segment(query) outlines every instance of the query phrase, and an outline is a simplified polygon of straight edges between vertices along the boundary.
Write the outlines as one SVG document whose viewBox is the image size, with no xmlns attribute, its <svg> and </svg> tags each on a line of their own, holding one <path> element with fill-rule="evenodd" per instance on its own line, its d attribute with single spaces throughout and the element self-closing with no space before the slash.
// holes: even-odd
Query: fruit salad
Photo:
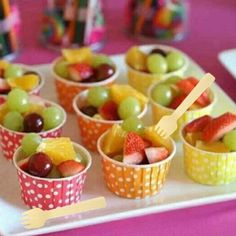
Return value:
<svg viewBox="0 0 236 236">
<path fill-rule="evenodd" d="M 160 48 L 156 47 L 152 49 L 146 53 L 141 50 L 140 47 L 134 46 L 127 51 L 126 56 L 126 63 L 132 68 L 138 71 L 153 74 L 165 74 L 179 70 L 184 66 L 185 62 L 184 56 L 178 51 L 174 50 L 166 51 Z"/>
<path fill-rule="evenodd" d="M 210 152 L 221 153 L 236 152 L 236 114 L 228 112 L 214 118 L 210 116 L 206 115 L 194 120 L 186 125 L 183 130 L 183 134 L 186 141 L 190 144 L 194 146 L 199 149 Z"/>
<path fill-rule="evenodd" d="M 128 85 L 121 85 L 114 84 L 110 88 L 100 87 L 94 87 L 88 90 L 88 92 L 84 102 L 79 108 L 81 112 L 88 116 L 92 117 L 96 119 L 105 120 L 117 121 L 118 120 L 123 120 L 133 116 L 139 116 L 144 110 L 146 106 L 147 102 L 147 98 L 145 96 Z"/>
<path fill-rule="evenodd" d="M 5 103 L 1 105 L 0 110 L 0 124 L 4 127 L 10 130 L 20 132 L 34 132 L 38 133 L 49 130 L 53 129 L 62 124 L 65 119 L 65 115 L 62 109 L 55 105 L 50 105 L 45 103 L 37 97 L 33 96 L 29 96 L 23 89 L 15 88 L 8 93 Z"/>
<path fill-rule="evenodd" d="M 31 175 L 42 178 L 61 178 L 73 176 L 83 171 L 87 165 L 86 161 L 80 154 L 76 152 L 70 139 L 63 137 L 59 138 L 43 139 L 35 133 L 30 133 L 25 136 L 22 140 L 22 152 L 23 154 L 21 158 L 17 163 L 20 169 Z"/>
<path fill-rule="evenodd" d="M 92 52 L 90 48 L 86 47 L 78 49 L 62 49 L 62 58 L 55 63 L 54 68 L 54 72 L 60 77 L 74 82 L 85 83 L 91 83 L 103 81 L 109 78 L 114 74 L 115 74 L 116 68 L 110 57 L 104 54 L 96 54 Z"/>
<path fill-rule="evenodd" d="M 33 90 L 38 87 L 41 82 L 42 84 L 42 78 L 36 72 L 32 71 L 26 70 L 26 68 L 21 65 L 10 63 L 9 62 L 4 60 L 0 60 L 0 94 L 8 94 L 11 90 L 15 88 L 19 88 L 24 90 L 27 92 L 29 92 Z"/>
</svg>

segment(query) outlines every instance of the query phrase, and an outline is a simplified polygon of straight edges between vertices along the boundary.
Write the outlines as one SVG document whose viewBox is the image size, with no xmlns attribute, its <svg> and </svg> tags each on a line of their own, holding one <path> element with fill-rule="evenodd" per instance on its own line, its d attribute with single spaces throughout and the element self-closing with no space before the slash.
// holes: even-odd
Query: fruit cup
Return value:
<svg viewBox="0 0 236 236">
<path fill-rule="evenodd" d="M 88 95 L 89 90 L 85 90 L 76 96 L 73 101 L 73 107 L 75 111 L 77 118 L 77 122 L 80 132 L 80 136 L 84 145 L 89 149 L 92 151 L 97 151 L 97 141 L 98 139 L 101 135 L 103 133 L 107 130 L 112 127 L 113 124 L 121 124 L 122 120 L 121 119 L 117 120 L 109 120 L 101 119 L 98 117 L 91 117 L 85 114 L 81 111 L 81 109 L 86 103 L 86 99 Z M 141 109 L 142 109 L 138 116 L 140 118 L 144 117 L 147 111 L 147 104 L 144 104 Z M 116 85 L 113 85 L 113 89 Z"/>
<path fill-rule="evenodd" d="M 191 122 L 182 127 L 181 134 L 181 141 L 183 142 L 183 146 L 184 168 L 187 175 L 193 180 L 198 183 L 206 185 L 223 185 L 232 183 L 236 181 L 236 152 L 235 146 L 233 151 L 231 151 L 226 147 L 222 141 L 223 138 L 221 137 L 216 141 L 206 142 L 198 141 L 199 138 L 202 139 L 203 133 L 199 135 L 199 132 L 208 132 L 200 123 L 200 131 L 196 133 L 191 133 L 188 140 L 186 134 L 186 128 Z M 222 132 L 229 130 L 229 126 L 231 126 L 228 121 L 231 120 L 234 124 L 236 128 L 236 115 L 233 122 L 232 119 L 224 120 L 227 122 L 217 122 L 217 126 L 214 125 L 214 129 L 206 128 L 212 133 L 226 135 Z M 231 145 L 235 139 L 235 134 L 232 141 L 231 139 Z M 218 128 L 224 131 L 217 131 Z M 194 128 L 197 128 L 196 124 Z M 223 115 L 220 119 L 222 120 Z"/>
<path fill-rule="evenodd" d="M 144 94 L 147 95 L 149 87 L 153 84 L 159 81 L 165 80 L 172 76 L 183 76 L 188 67 L 189 62 L 187 56 L 182 52 L 174 48 L 169 46 L 157 45 L 149 45 L 136 47 L 131 48 L 126 54 L 126 58 L 125 63 L 126 63 L 128 79 L 128 83 L 133 87 Z M 164 67 L 160 67 L 160 71 L 155 71 L 156 65 L 153 65 L 154 69 L 153 73 L 148 72 L 146 64 L 147 64 L 147 55 L 151 53 L 153 56 L 155 52 L 162 59 L 158 59 L 157 63 L 161 63 L 165 60 L 167 52 L 173 52 L 182 55 L 182 63 L 172 68 L 168 69 L 165 63 Z M 141 52 L 141 56 L 136 53 L 140 50 Z M 170 58 L 170 61 L 176 61 L 174 59 Z M 132 68 L 131 64 L 135 64 Z M 133 48 L 133 52 L 131 51 Z"/>
<path fill-rule="evenodd" d="M 174 157 L 176 150 L 176 146 L 172 139 L 165 140 L 168 143 L 170 155 L 165 159 L 152 164 L 144 164 L 140 165 L 130 164 L 123 163 L 111 158 L 104 153 L 103 148 L 105 139 L 109 131 L 106 131 L 99 139 L 97 145 L 98 150 L 100 155 L 102 159 L 102 167 L 104 175 L 105 182 L 109 190 L 113 193 L 121 197 L 135 199 L 139 199 L 152 196 L 157 194 L 162 188 L 165 182 L 169 169 L 173 157 Z"/>
<path fill-rule="evenodd" d="M 22 138 L 25 136 L 26 132 L 12 130 L 8 128 L 4 127 L 3 122 L 4 117 L 8 112 L 9 111 L 7 107 L 6 106 L 7 103 L 3 103 L 0 107 L 1 112 L 0 121 L 0 144 L 3 152 L 3 156 L 8 160 L 12 160 L 15 150 L 20 146 Z M 42 106 L 47 108 L 52 106 L 58 108 L 62 115 L 62 120 L 60 124 L 53 128 L 52 129 L 44 130 L 38 133 L 40 136 L 45 138 L 48 137 L 60 137 L 62 132 L 62 128 L 65 123 L 66 119 L 66 114 L 62 107 L 55 103 L 41 98 L 33 95 L 31 95 L 29 99 L 31 104 L 30 109 L 31 109 L 33 113 L 41 114 L 41 112 L 42 112 L 38 106 L 42 107 Z"/>
<path fill-rule="evenodd" d="M 45 178 L 37 177 L 27 173 L 20 168 L 17 162 L 22 159 L 25 155 L 20 146 L 14 154 L 13 161 L 15 167 L 17 171 L 18 179 L 21 190 L 21 197 L 25 204 L 31 208 L 37 207 L 42 209 L 47 210 L 68 205 L 79 202 L 81 197 L 88 169 L 90 168 L 91 164 L 91 157 L 88 151 L 79 144 L 73 143 L 73 146 L 76 152 L 85 159 L 86 167 L 79 173 L 69 177 L 59 178 Z"/>
<path fill-rule="evenodd" d="M 106 55 L 94 54 L 87 48 L 82 48 L 77 50 L 63 50 L 62 52 L 63 56 L 55 60 L 52 64 L 52 73 L 55 80 L 56 90 L 58 99 L 60 103 L 65 110 L 70 113 L 74 112 L 72 105 L 73 98 L 82 91 L 92 87 L 99 86 L 110 86 L 117 78 L 119 74 L 118 70 L 114 63 Z M 61 67 L 65 68 L 66 72 L 61 73 L 61 75 L 57 72 Z M 97 56 L 101 58 L 100 61 L 96 61 Z M 95 77 L 99 77 L 99 79 Z"/>
</svg>

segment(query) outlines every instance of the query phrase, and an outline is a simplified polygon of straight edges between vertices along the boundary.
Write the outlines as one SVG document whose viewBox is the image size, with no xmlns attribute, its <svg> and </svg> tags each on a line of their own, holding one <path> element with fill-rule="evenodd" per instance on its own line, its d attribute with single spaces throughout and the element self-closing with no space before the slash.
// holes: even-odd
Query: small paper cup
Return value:
<svg viewBox="0 0 236 236">
<path fill-rule="evenodd" d="M 106 136 L 108 132 L 107 130 L 98 140 L 97 145 L 98 151 L 102 159 L 102 166 L 105 182 L 109 190 L 113 193 L 121 197 L 135 199 L 139 199 L 149 197 L 157 194 L 162 188 L 167 176 L 171 162 L 176 152 L 176 146 L 173 140 L 170 139 L 172 146 L 172 151 L 169 156 L 169 157 L 162 161 L 156 163 L 144 165 L 135 165 L 122 163 L 115 160 L 109 157 L 103 152 L 102 148 L 105 136 Z"/>
<path fill-rule="evenodd" d="M 21 145 L 21 141 L 23 138 L 27 133 L 23 132 L 19 132 L 8 129 L 1 124 L 0 125 L 0 143 L 4 157 L 9 160 L 12 160 L 14 152 L 15 152 L 17 148 Z M 43 102 L 47 106 L 55 106 L 62 110 L 64 118 L 61 124 L 53 129 L 47 130 L 48 131 L 43 131 L 38 133 L 41 137 L 45 138 L 54 137 L 60 137 L 62 133 L 62 128 L 64 125 L 66 121 L 66 114 L 63 108 L 59 106 L 59 105 L 55 103 L 41 98 L 36 96 L 31 96 L 31 101 L 36 101 L 34 102 L 39 103 Z"/>
<path fill-rule="evenodd" d="M 212 90 L 210 90 L 210 96 L 211 102 L 209 105 L 199 109 L 191 110 L 186 111 L 178 120 L 177 123 L 178 123 L 178 127 L 174 134 L 172 136 L 175 140 L 179 140 L 180 138 L 180 128 L 185 124 L 191 121 L 204 115 L 210 115 L 217 101 L 216 93 Z M 158 123 L 159 121 L 163 116 L 172 114 L 174 110 L 170 108 L 161 105 L 155 102 L 152 97 L 152 92 L 154 88 L 158 83 L 151 86 L 148 92 L 148 97 L 151 104 L 152 114 L 153 123 Z"/>
<path fill-rule="evenodd" d="M 69 80 L 66 79 L 59 76 L 55 73 L 54 68 L 57 62 L 61 60 L 61 56 L 53 62 L 52 67 L 52 72 L 53 76 L 55 79 L 55 83 L 57 95 L 59 102 L 61 105 L 67 112 L 72 113 L 74 112 L 72 105 L 73 100 L 76 95 L 84 90 L 85 90 L 92 87 L 101 86 L 111 86 L 118 77 L 119 76 L 119 72 L 117 67 L 115 67 L 115 73 L 110 77 L 109 78 L 99 82 L 89 83 L 84 83 L 76 82 Z"/>
<path fill-rule="evenodd" d="M 97 141 L 100 136 L 107 130 L 113 126 L 113 124 L 120 124 L 124 121 L 122 120 L 113 121 L 111 120 L 102 120 L 91 117 L 81 112 L 79 108 L 84 104 L 88 93 L 88 90 L 82 92 L 75 97 L 73 101 L 73 107 L 77 117 L 77 122 L 80 133 L 81 140 L 85 147 L 92 151 L 97 152 Z M 147 106 L 146 104 L 143 108 L 142 112 L 138 115 L 138 118 L 143 118 L 147 111 Z"/>
<path fill-rule="evenodd" d="M 190 144 L 185 140 L 183 131 L 184 126 L 181 132 L 181 140 L 183 143 L 184 167 L 186 174 L 193 180 L 198 183 L 206 185 L 224 185 L 232 183 L 236 181 L 236 152 L 220 153 L 216 153 L 203 150 L 197 148 Z"/>
<path fill-rule="evenodd" d="M 86 159 L 87 165 L 85 169 L 81 172 L 73 176 L 65 178 L 54 179 L 50 178 L 40 178 L 29 174 L 20 169 L 17 163 L 20 158 L 24 155 L 20 146 L 17 150 L 14 155 L 13 160 L 14 165 L 17 171 L 18 179 L 21 191 L 21 197 L 25 204 L 31 208 L 40 208 L 44 210 L 49 210 L 54 208 L 61 207 L 75 203 L 79 202 L 81 197 L 87 173 L 87 172 L 90 167 L 92 162 L 91 157 L 88 151 L 79 144 L 73 143 L 76 152 L 78 152 L 82 157 Z"/>
<path fill-rule="evenodd" d="M 183 77 L 185 72 L 187 69 L 189 64 L 187 56 L 181 51 L 173 47 L 160 45 L 148 45 L 144 46 L 140 46 L 139 49 L 145 53 L 149 53 L 152 49 L 156 48 L 160 48 L 164 51 L 175 51 L 179 52 L 183 55 L 185 62 L 183 66 L 178 70 L 164 74 L 155 74 L 144 72 L 139 71 L 134 69 L 126 62 L 127 71 L 128 79 L 128 83 L 137 90 L 141 92 L 146 95 L 147 95 L 149 87 L 156 82 L 165 80 L 172 76 L 178 76 Z"/>
</svg>

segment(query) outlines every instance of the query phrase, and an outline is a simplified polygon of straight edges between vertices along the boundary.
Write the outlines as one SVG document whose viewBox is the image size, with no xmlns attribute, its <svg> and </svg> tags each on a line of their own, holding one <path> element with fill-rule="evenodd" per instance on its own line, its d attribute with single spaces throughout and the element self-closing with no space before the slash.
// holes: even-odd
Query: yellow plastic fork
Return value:
<svg viewBox="0 0 236 236">
<path fill-rule="evenodd" d="M 44 226 L 45 222 L 49 219 L 75 214 L 98 209 L 107 207 L 106 206 L 106 201 L 104 197 L 97 197 L 99 198 L 95 198 L 67 206 L 61 207 L 55 209 L 49 210 L 43 210 L 39 208 L 35 208 L 30 210 L 23 213 L 22 222 L 25 228 L 30 229 L 39 228 Z"/>
<path fill-rule="evenodd" d="M 188 95 L 176 109 L 171 115 L 167 115 L 162 117 L 155 127 L 155 131 L 163 138 L 167 138 L 172 134 L 174 133 L 177 128 L 177 121 L 198 98 L 214 81 L 215 77 L 209 73 L 208 73 L 204 75 L 204 76 L 193 89 Z"/>
</svg>

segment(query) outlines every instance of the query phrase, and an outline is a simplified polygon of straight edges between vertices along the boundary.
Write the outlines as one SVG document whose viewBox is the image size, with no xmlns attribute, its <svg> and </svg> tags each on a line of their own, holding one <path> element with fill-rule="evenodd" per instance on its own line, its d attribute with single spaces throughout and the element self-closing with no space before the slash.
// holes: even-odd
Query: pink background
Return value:
<svg viewBox="0 0 236 236">
<path fill-rule="evenodd" d="M 191 235 L 195 236 L 204 235 L 235 235 L 236 227 L 235 221 L 236 217 L 235 205 L 235 201 L 228 201 L 228 202 L 193 208 L 146 216 L 110 223 L 81 228 L 47 235 L 57 235 L 61 236 L 78 235 L 82 236 L 87 235 L 125 235 L 129 236 L 134 235 L 174 235 Z M 182 50 L 183 50 L 206 70 L 212 73 L 216 76 L 217 82 L 231 97 L 235 102 L 236 98 L 236 82 L 228 72 L 222 67 L 217 58 L 219 52 L 226 49 L 236 48 L 236 32 L 235 28 L 236 20 L 236 0 L 191 0 L 190 3 L 191 12 L 189 24 L 189 31 L 186 40 L 171 44 Z M 49 63 L 59 54 L 41 47 L 37 42 L 39 30 L 37 26 L 40 24 L 40 17 L 46 0 L 35 1 L 29 0 L 15 0 L 19 5 L 21 12 L 22 20 L 24 27 L 22 34 L 22 51 L 16 61 L 30 64 Z M 125 0 L 104 0 L 105 4 L 105 11 L 108 27 L 107 41 L 102 52 L 110 54 L 124 53 L 131 45 L 144 42 L 138 42 L 133 39 L 128 37 L 124 32 L 125 23 L 124 16 Z"/>
</svg>

